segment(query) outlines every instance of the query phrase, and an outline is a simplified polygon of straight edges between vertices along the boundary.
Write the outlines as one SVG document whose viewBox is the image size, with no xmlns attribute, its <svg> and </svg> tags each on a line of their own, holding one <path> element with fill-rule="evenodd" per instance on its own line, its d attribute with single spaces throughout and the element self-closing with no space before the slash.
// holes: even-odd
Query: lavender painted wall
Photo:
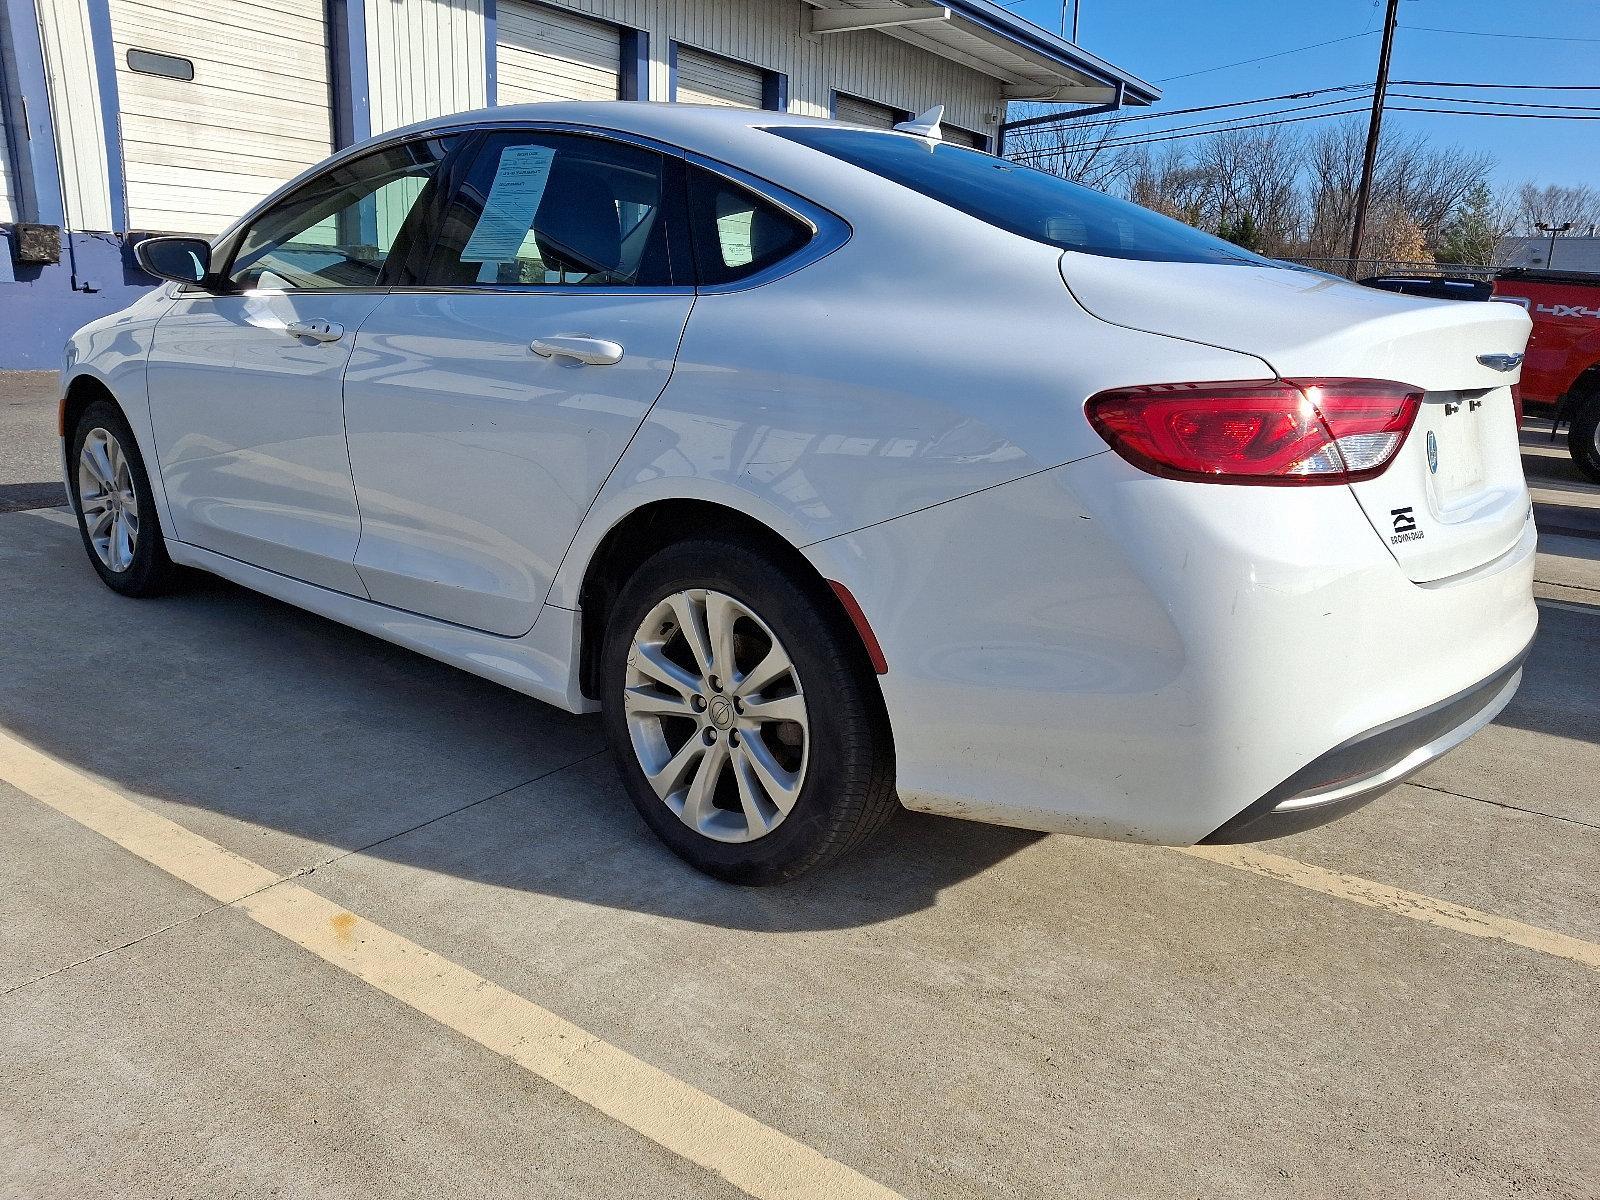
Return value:
<svg viewBox="0 0 1600 1200">
<path fill-rule="evenodd" d="M 83 324 L 125 307 L 157 282 L 133 265 L 131 252 L 122 236 L 108 233 L 76 233 L 64 236 L 60 263 L 46 266 L 18 265 L 12 262 L 13 236 L 9 227 L 0 227 L 0 251 L 11 266 L 14 282 L 8 282 L 0 271 L 0 369 L 53 369 L 60 366 L 65 339 Z M 96 291 L 75 290 L 75 280 L 78 288 L 93 287 Z"/>
</svg>

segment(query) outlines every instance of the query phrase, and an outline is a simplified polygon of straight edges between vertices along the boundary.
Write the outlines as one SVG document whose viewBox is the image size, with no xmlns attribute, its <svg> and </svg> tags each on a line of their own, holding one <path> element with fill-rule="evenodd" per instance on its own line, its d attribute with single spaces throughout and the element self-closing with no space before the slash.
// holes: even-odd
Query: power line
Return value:
<svg viewBox="0 0 1600 1200">
<path fill-rule="evenodd" d="M 1369 85 L 1352 84 L 1327 87 L 1252 99 L 1160 112 L 1151 112 L 1111 118 L 1099 124 L 1119 125 L 1131 122 L 1154 120 L 1273 102 L 1281 100 L 1306 98 L 1331 92 L 1346 92 L 1363 89 Z M 1064 113 L 1063 119 L 1071 118 L 1074 114 Z"/>
<path fill-rule="evenodd" d="M 1130 131 L 1126 134 L 1110 133 L 1106 144 L 1116 144 L 1125 138 L 1129 145 L 1148 138 L 1160 138 L 1165 135 L 1182 133 L 1192 137 L 1209 133 L 1220 133 L 1242 127 L 1238 122 L 1252 121 L 1353 102 L 1357 97 L 1341 96 L 1336 98 L 1311 104 L 1294 106 L 1162 129 L 1143 131 Z M 1025 150 L 1020 153 L 1043 152 L 1036 150 Z"/>
<path fill-rule="evenodd" d="M 1399 28 L 1414 31 L 1420 31 L 1465 36 L 1489 37 L 1497 39 L 1592 43 L 1600 43 L 1600 38 L 1569 37 L 1548 35 L 1524 35 L 1500 33 L 1489 31 L 1474 31 L 1460 30 L 1402 24 Z"/>
<path fill-rule="evenodd" d="M 1332 117 L 1354 115 L 1364 112 L 1365 108 L 1353 108 L 1339 111 L 1320 113 L 1226 126 L 1222 128 L 1201 130 L 1194 132 L 1177 132 L 1157 131 L 1148 136 L 1132 136 L 1098 145 L 1094 149 L 1115 149 L 1197 137 L 1213 136 L 1235 130 L 1266 128 Z M 1053 155 L 1074 153 L 1073 148 L 1039 148 L 1019 151 L 1007 156 L 1019 161 L 1043 159 Z"/>
<path fill-rule="evenodd" d="M 1459 89 L 1534 90 L 1565 91 L 1600 91 L 1600 85 L 1547 85 L 1444 81 L 1418 80 L 1394 80 L 1395 86 L 1420 86 Z"/>
<path fill-rule="evenodd" d="M 1470 110 L 1390 105 L 1386 110 L 1391 111 L 1418 112 L 1479 117 L 1526 119 L 1542 119 L 1568 121 L 1600 120 L 1600 115 L 1583 116 L 1558 113 L 1491 112 Z"/>
<path fill-rule="evenodd" d="M 1156 80 L 1157 83 L 1165 83 L 1232 68 L 1264 61 L 1370 36 L 1378 31 L 1372 30 L 1260 56 Z"/>
<path fill-rule="evenodd" d="M 1565 105 L 1561 104 L 1506 101 L 1495 99 L 1478 100 L 1469 98 L 1398 92 L 1389 93 L 1399 98 L 1447 102 L 1452 104 L 1463 105 L 1497 106 L 1507 108 L 1529 108 L 1600 112 L 1600 107 L 1589 105 Z"/>
</svg>

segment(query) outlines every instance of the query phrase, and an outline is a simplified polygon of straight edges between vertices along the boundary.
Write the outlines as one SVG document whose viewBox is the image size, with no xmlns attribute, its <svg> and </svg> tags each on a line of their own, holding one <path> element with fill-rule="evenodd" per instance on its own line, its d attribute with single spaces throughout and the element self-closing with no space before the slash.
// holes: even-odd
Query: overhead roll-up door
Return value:
<svg viewBox="0 0 1600 1200">
<path fill-rule="evenodd" d="M 561 10 L 512 0 L 499 5 L 497 19 L 497 103 L 511 104 L 561 100 L 614 100 L 620 98 L 621 58 L 621 31 L 615 26 L 581 17 Z"/>
<path fill-rule="evenodd" d="M 987 149 L 987 138 L 980 134 L 954 126 L 941 125 L 942 139 L 950 143 L 985 150 Z"/>
<path fill-rule="evenodd" d="M 677 68 L 674 98 L 678 102 L 717 105 L 758 109 L 762 108 L 766 73 L 760 68 L 687 47 L 679 47 L 677 53 Z"/>
<path fill-rule="evenodd" d="M 835 120 L 887 129 L 907 119 L 897 110 L 882 104 L 842 94 L 835 96 L 834 112 Z"/>
<path fill-rule="evenodd" d="M 121 111 L 121 133 L 130 228 L 200 234 L 218 233 L 276 187 L 327 156 L 332 148 L 327 39 L 323 0 L 223 0 L 187 6 L 131 0 L 110 0 L 110 10 Z"/>
</svg>

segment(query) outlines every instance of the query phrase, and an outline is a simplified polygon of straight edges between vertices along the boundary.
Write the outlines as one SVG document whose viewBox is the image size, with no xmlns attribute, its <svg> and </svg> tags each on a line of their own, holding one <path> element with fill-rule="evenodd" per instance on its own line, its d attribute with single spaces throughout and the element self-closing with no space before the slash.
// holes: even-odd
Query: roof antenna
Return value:
<svg viewBox="0 0 1600 1200">
<path fill-rule="evenodd" d="M 942 133 L 940 125 L 944 108 L 944 104 L 938 104 L 910 120 L 896 124 L 893 129 L 937 141 L 942 141 Z"/>
</svg>

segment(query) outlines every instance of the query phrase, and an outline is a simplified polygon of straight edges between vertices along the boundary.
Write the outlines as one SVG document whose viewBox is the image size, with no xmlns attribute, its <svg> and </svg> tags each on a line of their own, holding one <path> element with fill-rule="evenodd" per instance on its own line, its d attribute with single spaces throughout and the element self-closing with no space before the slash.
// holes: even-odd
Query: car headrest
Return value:
<svg viewBox="0 0 1600 1200">
<path fill-rule="evenodd" d="M 587 273 L 616 271 L 622 255 L 620 221 L 614 192 L 604 173 L 590 164 L 559 155 L 555 159 L 535 219 L 538 247 L 547 265 Z"/>
</svg>

